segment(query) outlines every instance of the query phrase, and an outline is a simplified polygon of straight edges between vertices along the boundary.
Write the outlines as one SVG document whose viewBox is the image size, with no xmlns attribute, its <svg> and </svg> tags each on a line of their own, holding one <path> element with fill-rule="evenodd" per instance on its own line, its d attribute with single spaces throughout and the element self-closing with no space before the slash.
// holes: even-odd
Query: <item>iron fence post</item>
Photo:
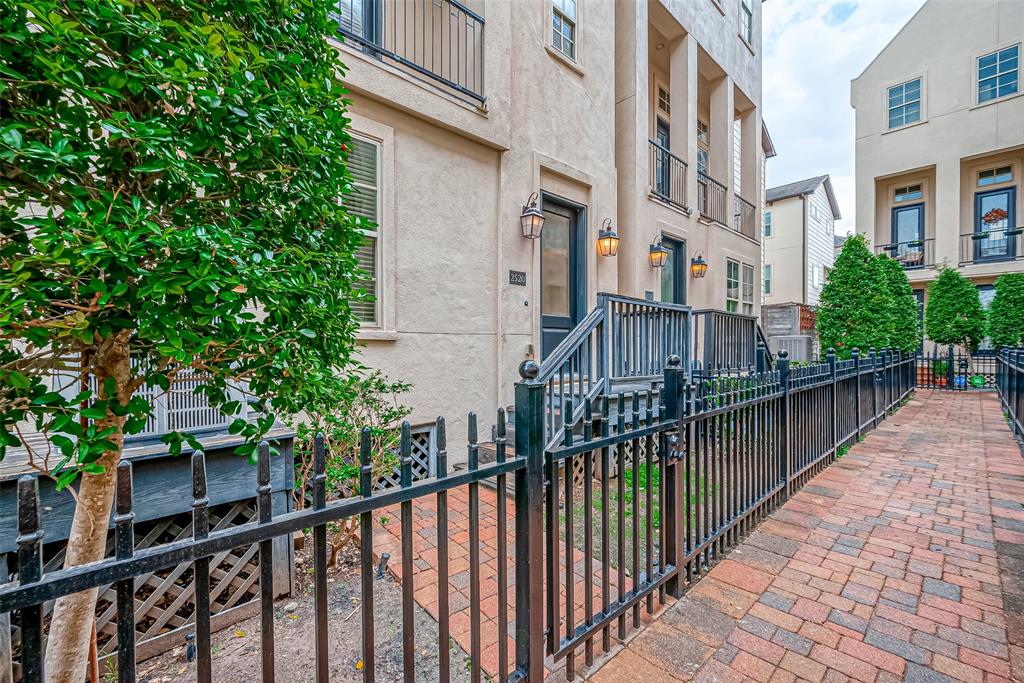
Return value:
<svg viewBox="0 0 1024 683">
<path fill-rule="evenodd" d="M 1019 410 L 1021 402 L 1021 393 L 1024 376 L 1020 369 L 1020 366 L 1024 352 L 1018 350 L 1013 354 L 1012 365 L 1008 368 L 1009 374 L 1013 377 L 1012 381 L 1013 385 L 1013 401 L 1008 411 L 1013 427 L 1013 432 L 1015 436 L 1020 435 L 1020 430 L 1018 427 L 1018 421 L 1021 416 Z"/>
<path fill-rule="evenodd" d="M 953 345 L 948 345 L 947 352 L 947 361 L 946 376 L 947 382 L 946 386 L 947 390 L 951 390 L 955 389 L 954 383 L 955 373 L 955 369 L 954 365 L 955 361 L 954 349 Z"/>
<path fill-rule="evenodd" d="M 878 421 L 877 398 L 877 374 L 878 370 L 877 361 L 878 360 L 876 351 L 873 347 L 869 349 L 868 357 L 871 370 L 870 380 L 871 392 L 872 428 L 876 428 Z"/>
<path fill-rule="evenodd" d="M 515 385 L 515 457 L 526 458 L 526 467 L 516 470 L 515 493 L 515 567 L 516 589 L 515 632 L 516 672 L 530 683 L 540 683 L 544 676 L 543 555 L 543 509 L 544 487 L 543 467 L 544 451 L 544 384 L 530 384 L 538 375 L 539 367 L 535 361 L 527 360 L 521 364 L 519 370 L 522 381 Z"/>
<path fill-rule="evenodd" d="M 765 356 L 767 349 L 765 343 L 760 341 L 757 343 L 756 362 L 756 369 L 759 374 L 764 372 L 768 369 L 766 367 Z"/>
<path fill-rule="evenodd" d="M 789 385 L 790 373 L 790 363 L 787 350 L 783 349 L 778 352 L 778 360 L 777 364 L 779 375 L 779 382 L 782 393 L 780 404 L 780 418 L 781 428 L 779 445 L 781 477 L 785 484 L 784 493 L 784 499 L 788 499 L 790 492 L 790 480 L 791 470 L 789 462 L 790 454 L 790 389 Z"/>
<path fill-rule="evenodd" d="M 854 395 L 856 427 L 856 435 L 858 440 L 862 437 L 862 420 L 861 415 L 862 411 L 861 372 L 861 362 L 860 353 L 858 348 L 852 348 L 852 358 L 854 362 L 855 374 L 855 388 Z"/>
<path fill-rule="evenodd" d="M 826 359 L 829 369 L 831 388 L 831 448 L 833 452 L 833 459 L 837 455 L 838 445 L 838 416 L 837 412 L 838 404 L 838 391 L 837 370 L 835 349 L 830 347 L 827 352 Z"/>
<path fill-rule="evenodd" d="M 680 574 L 685 554 L 683 535 L 684 525 L 681 518 L 684 513 L 687 502 L 684 498 L 683 484 L 685 473 L 681 472 L 681 464 L 678 457 L 669 457 L 666 451 L 665 488 L 665 510 L 662 516 L 664 523 L 666 562 L 676 568 L 676 572 L 666 583 L 666 592 L 674 598 L 681 598 L 683 590 L 683 583 Z M 664 374 L 664 397 L 666 414 L 669 420 L 677 422 L 678 428 L 675 437 L 677 447 L 687 447 L 682 437 L 683 423 L 682 419 L 686 402 L 681 400 L 681 394 L 684 386 L 685 376 L 680 357 L 674 354 L 668 358 Z M 671 436 L 665 436 L 671 448 Z"/>
</svg>

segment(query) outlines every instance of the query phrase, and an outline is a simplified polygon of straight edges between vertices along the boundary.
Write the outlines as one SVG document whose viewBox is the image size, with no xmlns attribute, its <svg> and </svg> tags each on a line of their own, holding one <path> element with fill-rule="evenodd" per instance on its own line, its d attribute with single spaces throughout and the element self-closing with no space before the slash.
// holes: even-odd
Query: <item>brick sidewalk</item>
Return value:
<svg viewBox="0 0 1024 683">
<path fill-rule="evenodd" d="M 1006 426 L 995 394 L 923 392 L 793 497 L 659 619 L 638 635 L 593 678 L 599 681 L 822 681 L 968 681 L 982 683 L 1024 679 L 1024 461 Z"/>
</svg>

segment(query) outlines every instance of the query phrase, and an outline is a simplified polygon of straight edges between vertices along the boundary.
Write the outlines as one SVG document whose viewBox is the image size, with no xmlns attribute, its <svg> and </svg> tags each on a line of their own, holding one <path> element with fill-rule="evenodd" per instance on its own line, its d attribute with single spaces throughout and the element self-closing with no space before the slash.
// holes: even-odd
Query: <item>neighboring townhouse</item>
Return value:
<svg viewBox="0 0 1024 683">
<path fill-rule="evenodd" d="M 773 152 L 761 119 L 761 3 L 755 0 L 670 0 L 646 2 L 539 0 L 535 2 L 343 0 L 339 5 L 340 58 L 347 68 L 354 146 L 351 168 L 358 191 L 349 206 L 377 223 L 361 255 L 377 303 L 362 308 L 362 361 L 414 386 L 404 402 L 415 408 L 411 420 L 424 425 L 441 413 L 449 417 L 449 430 L 461 436 L 467 410 L 486 412 L 512 403 L 518 365 L 525 359 L 543 360 L 595 306 L 599 291 L 755 315 L 759 312 L 763 160 Z M 708 265 L 703 277 L 694 277 L 693 261 Z"/>
<path fill-rule="evenodd" d="M 985 304 L 991 302 L 993 281 L 1002 273 L 1024 270 L 1024 117 L 1024 83 L 1021 79 L 1021 60 L 1024 55 L 1024 4 L 1018 0 L 979 0 L 972 2 L 945 2 L 929 0 L 853 83 L 850 100 L 856 111 L 856 186 L 858 231 L 866 234 L 878 252 L 890 254 L 903 264 L 920 303 L 925 301 L 927 284 L 936 277 L 939 265 L 955 267 L 977 284 Z"/>
<path fill-rule="evenodd" d="M 827 174 L 767 189 L 766 193 L 764 245 L 763 287 L 765 304 L 792 303 L 817 306 L 828 272 L 832 268 L 835 257 L 835 241 L 834 224 L 841 216 L 830 179 Z"/>
</svg>

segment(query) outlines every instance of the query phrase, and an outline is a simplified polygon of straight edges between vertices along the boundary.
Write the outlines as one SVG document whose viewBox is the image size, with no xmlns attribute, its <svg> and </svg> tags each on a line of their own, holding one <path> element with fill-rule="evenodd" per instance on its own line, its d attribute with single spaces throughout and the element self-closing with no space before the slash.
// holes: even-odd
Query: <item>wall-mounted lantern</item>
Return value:
<svg viewBox="0 0 1024 683">
<path fill-rule="evenodd" d="M 708 263 L 704 260 L 702 251 L 698 250 L 690 261 L 690 269 L 692 277 L 697 278 L 703 278 L 706 274 L 708 267 Z"/>
<path fill-rule="evenodd" d="M 655 268 L 661 268 L 666 265 L 670 250 L 662 244 L 662 239 L 659 235 L 655 243 L 650 246 L 649 257 L 651 266 Z"/>
<path fill-rule="evenodd" d="M 610 218 L 606 218 L 599 233 L 597 244 L 600 255 L 608 257 L 617 255 L 620 239 L 611 224 Z"/>
<path fill-rule="evenodd" d="M 521 216 L 521 225 L 524 238 L 533 239 L 539 238 L 546 218 L 537 205 L 538 196 L 535 191 L 530 197 L 527 205 L 524 206 Z"/>
</svg>

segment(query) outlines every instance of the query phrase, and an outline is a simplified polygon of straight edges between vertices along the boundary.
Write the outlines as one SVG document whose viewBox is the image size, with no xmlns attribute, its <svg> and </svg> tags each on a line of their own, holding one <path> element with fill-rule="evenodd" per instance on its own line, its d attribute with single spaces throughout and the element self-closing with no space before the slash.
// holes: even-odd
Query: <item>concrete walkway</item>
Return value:
<svg viewBox="0 0 1024 683">
<path fill-rule="evenodd" d="M 663 615 L 640 633 L 592 678 L 599 681 L 848 681 L 968 681 L 982 683 L 1024 679 L 1024 460 L 1004 421 L 994 393 L 923 392 L 800 491 Z"/>
</svg>

